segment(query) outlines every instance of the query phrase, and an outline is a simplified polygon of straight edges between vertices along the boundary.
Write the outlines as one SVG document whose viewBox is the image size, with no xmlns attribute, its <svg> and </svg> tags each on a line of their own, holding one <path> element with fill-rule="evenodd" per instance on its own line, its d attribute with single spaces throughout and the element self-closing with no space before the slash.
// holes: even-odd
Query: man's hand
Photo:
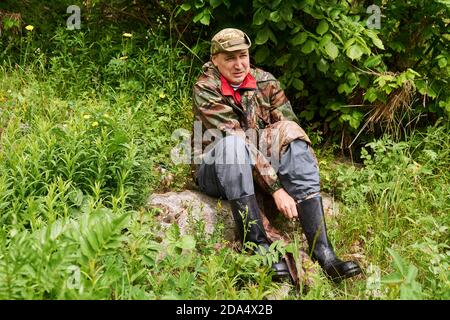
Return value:
<svg viewBox="0 0 450 320">
<path fill-rule="evenodd" d="M 275 191 L 272 195 L 275 201 L 277 207 L 279 211 L 280 211 L 289 219 L 291 219 L 298 218 L 298 214 L 295 200 L 282 188 L 278 189 L 280 190 Z"/>
</svg>

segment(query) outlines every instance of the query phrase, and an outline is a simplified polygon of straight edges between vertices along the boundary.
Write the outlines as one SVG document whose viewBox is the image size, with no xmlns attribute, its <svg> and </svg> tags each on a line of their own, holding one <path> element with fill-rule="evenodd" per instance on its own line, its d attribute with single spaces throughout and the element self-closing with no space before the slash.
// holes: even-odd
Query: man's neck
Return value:
<svg viewBox="0 0 450 320">
<path fill-rule="evenodd" d="M 239 88 L 242 83 L 242 82 L 238 84 L 234 84 L 230 83 L 230 85 L 233 89 L 235 91 Z"/>
</svg>

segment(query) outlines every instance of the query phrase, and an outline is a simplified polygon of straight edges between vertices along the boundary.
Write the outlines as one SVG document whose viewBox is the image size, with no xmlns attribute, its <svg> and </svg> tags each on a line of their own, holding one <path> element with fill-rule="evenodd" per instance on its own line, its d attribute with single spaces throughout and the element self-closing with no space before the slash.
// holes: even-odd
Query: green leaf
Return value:
<svg viewBox="0 0 450 320">
<path fill-rule="evenodd" d="M 301 44 L 305 42 L 307 40 L 308 36 L 309 35 L 305 32 L 300 32 L 290 41 L 292 45 L 296 46 Z"/>
<path fill-rule="evenodd" d="M 356 73 L 352 72 L 348 72 L 346 75 L 346 78 L 350 86 L 352 86 L 352 87 L 356 85 L 358 81 L 358 77 L 357 77 Z"/>
<path fill-rule="evenodd" d="M 363 53 L 363 51 L 359 44 L 353 44 L 355 45 L 351 45 L 346 52 L 347 55 L 350 59 L 355 60 L 359 60 L 361 57 Z"/>
<path fill-rule="evenodd" d="M 317 63 L 317 65 L 316 63 L 318 70 L 319 70 L 324 73 L 326 73 L 329 67 L 329 66 L 326 60 L 322 58 Z"/>
<path fill-rule="evenodd" d="M 267 46 L 260 46 L 257 50 L 255 55 L 255 59 L 258 64 L 263 62 L 270 54 L 270 51 Z"/>
<path fill-rule="evenodd" d="M 360 125 L 363 118 L 363 113 L 362 113 L 358 111 L 354 111 L 353 113 L 352 111 L 351 117 L 349 120 L 349 124 L 352 128 L 357 129 Z"/>
<path fill-rule="evenodd" d="M 195 1 L 195 5 L 194 5 L 196 9 L 198 9 L 204 7 L 205 3 L 203 0 L 199 1 Z"/>
<path fill-rule="evenodd" d="M 426 80 L 417 80 L 416 79 L 415 84 L 420 94 L 425 95 L 423 96 L 427 95 L 431 97 L 431 98 L 435 98 L 437 95 L 436 93 L 431 87 Z"/>
<path fill-rule="evenodd" d="M 310 110 L 305 110 L 300 113 L 300 117 L 306 119 L 308 121 L 312 120 L 314 116 L 314 111 Z"/>
<path fill-rule="evenodd" d="M 276 23 L 278 23 L 281 19 L 281 17 L 279 11 L 273 11 L 275 12 L 271 12 L 269 16 L 270 20 Z"/>
<path fill-rule="evenodd" d="M 154 267 L 156 263 L 155 258 L 151 256 L 145 254 L 142 256 L 142 260 L 144 263 L 145 264 L 151 267 Z"/>
<path fill-rule="evenodd" d="M 327 43 L 331 41 L 333 37 L 332 36 L 332 35 L 328 33 L 329 34 L 324 35 L 319 42 L 319 46 L 324 47 Z"/>
<path fill-rule="evenodd" d="M 365 60 L 367 61 L 364 62 L 364 66 L 368 68 L 372 68 L 380 64 L 382 60 L 380 56 L 378 55 L 374 56 L 372 56 Z"/>
<path fill-rule="evenodd" d="M 210 5 L 214 8 L 218 7 L 221 3 L 222 5 L 222 0 L 210 0 Z"/>
<path fill-rule="evenodd" d="M 344 45 L 344 50 L 348 50 L 351 45 L 355 43 L 356 39 L 355 38 L 351 38 L 347 40 Z"/>
<path fill-rule="evenodd" d="M 329 30 L 329 26 L 327 22 L 325 20 L 321 20 L 319 24 L 316 29 L 316 32 L 321 35 L 323 35 Z"/>
<path fill-rule="evenodd" d="M 90 247 L 96 252 L 99 250 L 100 244 L 102 240 L 103 239 L 97 239 L 97 235 L 95 231 L 91 232 L 89 232 L 86 237 L 88 242 L 89 242 Z"/>
<path fill-rule="evenodd" d="M 447 59 L 444 57 L 443 57 L 438 60 L 438 64 L 440 68 L 445 68 L 447 65 Z"/>
<path fill-rule="evenodd" d="M 267 18 L 269 14 L 269 11 L 263 8 L 259 8 L 255 13 L 253 17 L 253 24 L 258 26 L 263 24 Z"/>
<path fill-rule="evenodd" d="M 377 37 L 376 38 L 372 38 L 372 43 L 373 41 L 374 45 L 380 49 L 384 50 L 385 49 L 383 44 L 381 40 Z"/>
<path fill-rule="evenodd" d="M 326 52 L 330 58 L 334 60 L 338 56 L 339 52 L 338 48 L 337 47 L 334 43 L 330 41 L 331 42 L 326 43 L 326 44 L 324 47 Z"/>
<path fill-rule="evenodd" d="M 393 50 L 397 52 L 401 52 L 405 51 L 405 46 L 402 42 L 398 41 L 388 42 L 389 47 L 393 49 Z"/>
<path fill-rule="evenodd" d="M 339 9 L 333 9 L 330 13 L 330 17 L 333 19 L 337 19 L 338 17 L 341 12 Z"/>
<path fill-rule="evenodd" d="M 294 79 L 292 82 L 292 86 L 296 89 L 300 91 L 305 87 L 305 85 L 302 80 L 298 79 Z"/>
<path fill-rule="evenodd" d="M 181 5 L 181 8 L 185 11 L 187 11 L 191 9 L 191 5 L 189 3 L 185 3 Z"/>
<path fill-rule="evenodd" d="M 339 102 L 332 102 L 332 103 L 327 105 L 327 108 L 331 109 L 333 111 L 337 111 L 341 109 L 341 108 L 345 105 Z"/>
<path fill-rule="evenodd" d="M 367 88 L 369 83 L 369 78 L 368 76 L 364 74 L 360 74 L 359 77 L 359 87 L 363 88 Z"/>
<path fill-rule="evenodd" d="M 301 51 L 305 54 L 308 54 L 315 50 L 316 45 L 316 42 L 313 40 L 308 40 L 302 47 Z"/>
<path fill-rule="evenodd" d="M 69 199 L 72 201 L 75 206 L 79 207 L 82 205 L 83 199 L 84 198 L 83 194 L 81 190 L 77 188 L 78 189 L 73 190 L 69 195 Z"/>
<path fill-rule="evenodd" d="M 364 96 L 364 100 L 369 102 L 372 103 L 376 100 L 377 100 L 377 90 L 375 88 L 371 87 L 366 92 Z"/>
<path fill-rule="evenodd" d="M 403 284 L 400 287 L 400 299 L 405 300 L 417 300 L 417 298 L 415 296 L 415 294 L 411 287 Z"/>
<path fill-rule="evenodd" d="M 346 83 L 341 83 L 338 87 L 337 89 L 339 94 L 344 93 L 348 94 L 352 92 L 352 88 Z"/>
<path fill-rule="evenodd" d="M 188 250 L 192 250 L 195 248 L 196 242 L 193 236 L 189 235 L 185 235 L 184 234 L 178 243 L 178 247 L 182 249 Z"/>
<path fill-rule="evenodd" d="M 292 20 L 293 16 L 293 12 L 291 7 L 289 6 L 282 6 L 281 10 L 280 8 L 280 13 L 284 21 L 290 22 Z"/>
<path fill-rule="evenodd" d="M 382 278 L 381 282 L 385 284 L 399 284 L 403 282 L 404 280 L 402 276 L 402 275 L 397 272 L 386 276 Z"/>
<path fill-rule="evenodd" d="M 379 39 L 378 35 L 374 31 L 370 29 L 366 29 L 365 32 L 371 39 L 374 45 L 380 49 L 384 50 L 385 49 L 383 44 L 381 40 Z"/>
<path fill-rule="evenodd" d="M 93 249 L 90 245 L 87 239 L 81 239 L 80 248 L 82 255 L 88 260 L 95 257 L 95 253 Z"/>
<path fill-rule="evenodd" d="M 390 248 L 387 248 L 387 250 L 392 257 L 393 257 L 394 266 L 404 277 L 406 274 L 406 264 L 401 256 L 394 250 Z"/>
<path fill-rule="evenodd" d="M 289 59 L 291 56 L 291 54 L 286 54 L 282 56 L 276 60 L 275 65 L 280 66 L 284 65 Z"/>
<path fill-rule="evenodd" d="M 414 265 L 410 264 L 408 270 L 408 272 L 406 276 L 406 282 L 409 283 L 413 283 L 418 273 L 418 269 Z"/>
<path fill-rule="evenodd" d="M 274 8 L 278 7 L 282 0 L 276 0 L 268 2 L 270 3 L 270 7 L 273 9 L 276 9 Z"/>
<path fill-rule="evenodd" d="M 262 29 L 257 32 L 257 36 L 256 37 L 255 42 L 257 45 L 261 45 L 265 43 L 266 43 L 269 38 L 269 31 L 267 27 L 263 29 Z"/>
<path fill-rule="evenodd" d="M 285 22 L 281 21 L 275 24 L 275 26 L 276 26 L 278 30 L 284 31 L 286 29 L 287 25 Z"/>
<path fill-rule="evenodd" d="M 274 34 L 270 28 L 268 28 L 269 37 L 274 44 L 277 45 L 278 41 L 277 42 L 277 38 Z"/>
<path fill-rule="evenodd" d="M 210 21 L 210 16 L 211 18 L 209 10 L 206 10 L 205 8 L 204 13 L 201 19 L 200 18 L 200 23 L 202 23 L 204 25 L 209 25 Z"/>
<path fill-rule="evenodd" d="M 304 86 L 304 84 L 302 80 L 296 78 L 296 79 L 293 80 L 292 84 L 294 88 L 300 91 L 303 90 Z"/>
</svg>

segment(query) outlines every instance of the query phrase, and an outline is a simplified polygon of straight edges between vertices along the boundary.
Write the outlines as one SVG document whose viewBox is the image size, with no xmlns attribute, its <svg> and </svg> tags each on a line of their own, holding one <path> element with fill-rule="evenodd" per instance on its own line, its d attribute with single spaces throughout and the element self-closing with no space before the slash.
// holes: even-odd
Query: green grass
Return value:
<svg viewBox="0 0 450 320">
<path fill-rule="evenodd" d="M 0 299 L 266 299 L 280 292 L 282 284 L 272 282 L 265 262 L 268 258 L 237 253 L 223 241 L 223 227 L 219 225 L 212 237 L 205 237 L 202 223 L 194 223 L 190 234 L 181 235 L 176 225 L 164 230 L 157 220 L 158 211 L 145 209 L 145 201 L 150 193 L 164 189 L 181 190 L 189 183 L 189 166 L 172 164 L 169 151 L 177 144 L 171 137 L 173 130 L 180 128 L 189 130 L 192 120 L 190 96 L 194 70 L 187 53 L 170 46 L 166 40 L 155 34 L 142 47 L 135 44 L 146 36 L 137 34 L 128 40 L 120 34 L 108 34 L 96 40 L 89 39 L 89 33 L 72 34 L 60 29 L 53 38 L 54 52 L 36 53 L 32 40 L 25 40 L 29 49 L 19 57 L 18 67 L 8 59 L 0 67 Z M 336 285 L 326 280 L 320 272 L 312 276 L 312 286 L 301 292 L 290 285 L 286 299 L 387 299 L 410 298 L 449 299 L 449 258 L 448 235 L 450 204 L 449 124 L 440 123 L 421 133 L 417 132 L 405 142 L 394 143 L 387 137 L 371 143 L 363 153 L 364 167 L 336 162 L 330 151 L 318 150 L 323 188 L 342 202 L 340 214 L 328 220 L 330 236 L 339 254 L 357 253 L 366 274 Z M 161 181 L 168 173 L 175 177 L 170 184 L 161 187 Z"/>
</svg>

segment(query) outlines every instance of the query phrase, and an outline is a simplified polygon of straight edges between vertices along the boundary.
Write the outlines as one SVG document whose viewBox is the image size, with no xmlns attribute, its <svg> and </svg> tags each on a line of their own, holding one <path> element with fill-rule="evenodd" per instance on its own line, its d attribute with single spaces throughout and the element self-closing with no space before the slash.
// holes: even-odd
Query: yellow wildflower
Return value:
<svg viewBox="0 0 450 320">
<path fill-rule="evenodd" d="M 33 25 L 28 25 L 24 28 L 29 31 L 33 31 L 34 27 Z"/>
<path fill-rule="evenodd" d="M 110 115 L 107 113 L 105 113 L 104 116 L 106 118 L 110 118 Z"/>
<path fill-rule="evenodd" d="M 163 99 L 167 96 L 163 93 L 165 92 L 160 92 L 159 95 L 160 99 Z"/>
<path fill-rule="evenodd" d="M 87 114 L 86 113 L 83 117 L 85 120 L 86 118 L 86 120 L 91 118 L 91 115 Z"/>
<path fill-rule="evenodd" d="M 123 60 L 129 59 L 128 58 L 128 56 L 123 56 L 118 59 Z"/>
<path fill-rule="evenodd" d="M 95 120 L 92 124 L 92 127 L 94 127 L 98 126 L 98 122 L 96 121 Z"/>
<path fill-rule="evenodd" d="M 131 38 L 132 36 L 132 34 L 130 33 L 123 33 L 123 36 L 126 37 Z"/>
</svg>

